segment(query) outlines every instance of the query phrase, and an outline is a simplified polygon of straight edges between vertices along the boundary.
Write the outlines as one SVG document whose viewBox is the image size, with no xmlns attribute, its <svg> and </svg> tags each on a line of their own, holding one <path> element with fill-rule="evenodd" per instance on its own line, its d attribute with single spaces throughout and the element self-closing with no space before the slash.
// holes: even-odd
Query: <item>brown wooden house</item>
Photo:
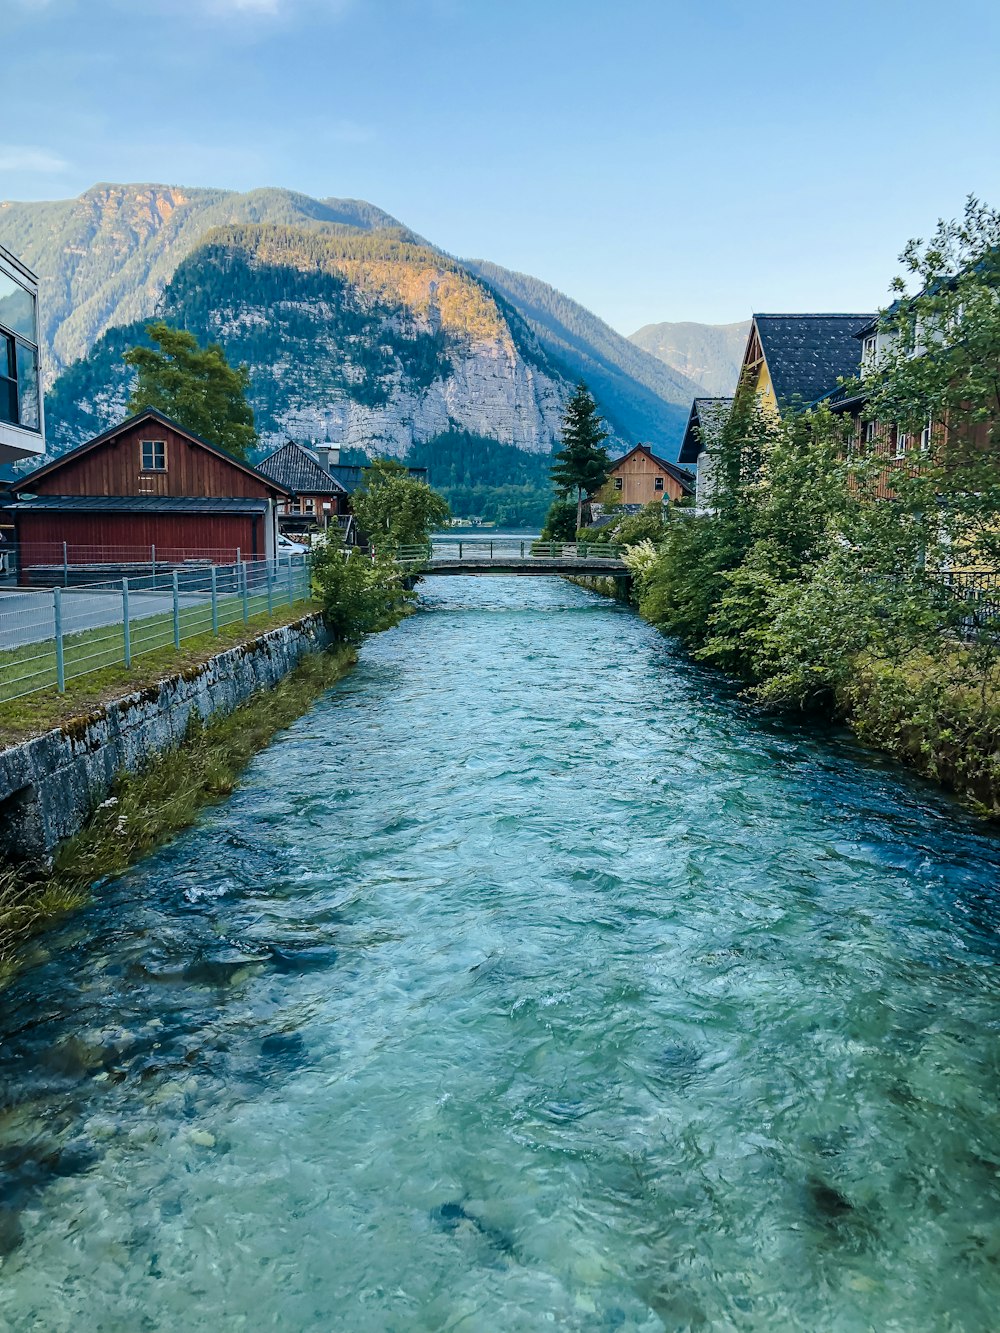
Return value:
<svg viewBox="0 0 1000 1333">
<path fill-rule="evenodd" d="M 284 486 L 191 432 L 153 408 L 142 412 L 18 480 L 13 486 L 17 499 L 13 508 L 22 574 L 30 576 L 30 568 L 64 562 L 74 567 L 199 559 L 221 563 L 268 558 L 275 556 L 277 503 L 289 496 Z"/>
<path fill-rule="evenodd" d="M 289 439 L 285 445 L 260 462 L 259 470 L 290 492 L 288 498 L 278 501 L 278 521 L 283 532 L 305 532 L 311 527 L 324 528 L 348 512 L 348 491 L 343 484 L 332 476 L 324 460 L 329 451 L 322 454 Z"/>
<path fill-rule="evenodd" d="M 613 463 L 606 486 L 608 491 L 624 505 L 645 505 L 652 502 L 675 501 L 695 494 L 695 476 L 685 469 L 654 454 L 650 445 L 639 444 Z"/>
</svg>

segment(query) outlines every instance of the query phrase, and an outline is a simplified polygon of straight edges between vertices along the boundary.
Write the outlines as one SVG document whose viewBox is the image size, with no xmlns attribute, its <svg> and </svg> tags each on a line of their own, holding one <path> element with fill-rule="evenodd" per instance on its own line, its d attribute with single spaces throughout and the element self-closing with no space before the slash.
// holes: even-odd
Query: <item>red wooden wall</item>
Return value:
<svg viewBox="0 0 1000 1333">
<path fill-rule="evenodd" d="M 265 484 L 226 459 L 192 442 L 152 419 L 136 426 L 59 467 L 49 475 L 32 484 L 32 492 L 39 494 L 104 496 L 117 495 L 158 495 L 190 497 L 265 498 L 272 493 Z M 167 466 L 165 472 L 142 472 L 141 467 L 141 443 L 144 439 L 165 441 Z"/>
<path fill-rule="evenodd" d="M 63 542 L 67 543 L 69 561 L 78 563 L 149 559 L 150 547 L 156 545 L 158 559 L 169 560 L 210 555 L 218 564 L 236 561 L 238 549 L 243 559 L 265 556 L 265 516 L 241 514 L 112 514 L 46 513 L 29 511 L 18 514 L 18 535 L 24 565 L 46 564 L 62 561 Z"/>
</svg>

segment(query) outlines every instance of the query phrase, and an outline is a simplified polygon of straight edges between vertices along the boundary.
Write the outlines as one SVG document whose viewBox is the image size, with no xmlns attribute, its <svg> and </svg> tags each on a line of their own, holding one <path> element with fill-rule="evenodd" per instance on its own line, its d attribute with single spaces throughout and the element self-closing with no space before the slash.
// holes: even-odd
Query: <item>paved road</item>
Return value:
<svg viewBox="0 0 1000 1333">
<path fill-rule="evenodd" d="M 0 589 L 0 651 L 52 639 L 55 633 L 52 591 Z M 122 622 L 122 598 L 120 593 L 106 593 L 66 589 L 62 598 L 64 634 L 69 634 Z M 172 610 L 172 595 L 168 592 L 139 592 L 130 594 L 130 621 Z M 182 607 L 194 605 L 206 599 L 206 594 L 184 593 L 178 598 Z"/>
</svg>

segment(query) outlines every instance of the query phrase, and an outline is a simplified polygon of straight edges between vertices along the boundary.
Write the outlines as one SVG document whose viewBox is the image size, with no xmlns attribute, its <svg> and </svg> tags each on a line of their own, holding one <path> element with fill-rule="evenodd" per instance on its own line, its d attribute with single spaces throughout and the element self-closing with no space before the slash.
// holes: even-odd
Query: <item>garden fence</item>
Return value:
<svg viewBox="0 0 1000 1333">
<path fill-rule="evenodd" d="M 227 564 L 192 561 L 156 568 L 137 564 L 130 575 L 110 580 L 62 584 L 42 589 L 0 588 L 0 703 L 50 688 L 63 692 L 69 680 L 112 666 L 130 666 L 135 657 L 165 648 L 179 649 L 182 642 L 203 634 L 217 634 L 226 625 L 310 599 L 310 571 L 302 556 L 279 560 L 237 561 Z"/>
</svg>

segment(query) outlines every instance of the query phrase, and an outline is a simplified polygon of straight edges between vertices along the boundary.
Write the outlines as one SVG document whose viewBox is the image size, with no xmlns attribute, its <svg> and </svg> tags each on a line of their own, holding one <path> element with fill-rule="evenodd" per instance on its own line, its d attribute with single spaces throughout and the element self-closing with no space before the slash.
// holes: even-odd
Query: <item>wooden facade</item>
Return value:
<svg viewBox="0 0 1000 1333">
<path fill-rule="evenodd" d="M 247 465 L 215 450 L 158 414 L 144 414 L 134 421 L 73 451 L 17 483 L 19 491 L 50 495 L 103 496 L 153 495 L 158 496 L 232 498 L 269 498 L 284 494 L 282 489 Z M 142 441 L 164 445 L 164 469 L 142 467 Z"/>
<path fill-rule="evenodd" d="M 58 559 L 75 564 L 110 564 L 151 559 L 174 561 L 196 558 L 222 563 L 275 557 L 277 503 L 289 497 L 281 484 L 191 433 L 151 408 L 17 481 L 14 514 L 22 567 L 49 564 Z"/>
<path fill-rule="evenodd" d="M 638 445 L 612 465 L 606 488 L 607 495 L 626 505 L 644 505 L 665 500 L 673 502 L 694 494 L 694 477 L 683 469 L 653 454 L 649 445 Z"/>
</svg>

